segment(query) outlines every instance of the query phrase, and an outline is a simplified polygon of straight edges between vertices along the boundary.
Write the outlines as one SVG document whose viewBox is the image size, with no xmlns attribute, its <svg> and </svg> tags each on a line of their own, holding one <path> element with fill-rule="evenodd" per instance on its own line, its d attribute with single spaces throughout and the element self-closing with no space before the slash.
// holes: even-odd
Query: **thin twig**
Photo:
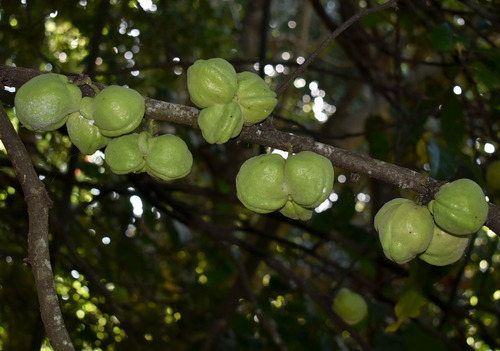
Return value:
<svg viewBox="0 0 500 351">
<path fill-rule="evenodd" d="M 336 38 L 349 27 L 354 23 L 360 19 L 370 14 L 392 7 L 397 8 L 397 0 L 391 0 L 383 4 L 370 8 L 365 9 L 357 13 L 350 18 L 344 22 L 336 29 L 326 37 L 323 41 L 309 57 L 305 61 L 299 68 L 292 73 L 289 77 L 276 91 L 277 96 L 280 96 L 295 80 L 299 76 L 304 72 L 307 68 L 326 47 Z"/>
</svg>

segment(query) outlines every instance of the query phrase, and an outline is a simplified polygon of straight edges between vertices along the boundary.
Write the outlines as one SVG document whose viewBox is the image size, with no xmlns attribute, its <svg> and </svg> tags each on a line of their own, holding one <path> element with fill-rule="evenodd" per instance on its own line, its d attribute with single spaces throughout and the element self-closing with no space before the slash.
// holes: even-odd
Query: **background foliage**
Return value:
<svg viewBox="0 0 500 351">
<path fill-rule="evenodd" d="M 400 267 L 385 258 L 373 226 L 373 215 L 385 202 L 397 196 L 418 199 L 419 194 L 336 167 L 334 191 L 309 222 L 291 221 L 278 214 L 257 215 L 243 208 L 236 199 L 234 179 L 240 165 L 251 156 L 275 150 L 234 140 L 224 145 L 206 145 L 197 128 L 161 121 L 144 121 L 143 128 L 153 127 L 156 133 L 176 133 L 188 143 L 196 164 L 186 179 L 169 183 L 156 181 L 145 175 L 116 176 L 107 169 L 101 153 L 83 157 L 71 144 L 64 129 L 39 135 L 20 127 L 12 108 L 12 90 L 6 86 L 0 96 L 53 201 L 50 218 L 51 258 L 67 328 L 77 350 L 302 350 L 306 347 L 319 350 L 490 350 L 499 349 L 500 260 L 498 236 L 486 227 L 477 233 L 462 260 L 450 266 L 433 267 L 417 259 Z M 366 16 L 341 34 L 281 96 L 271 122 L 279 129 L 399 165 L 441 180 L 469 177 L 483 186 L 491 202 L 499 204 L 499 193 L 485 182 L 484 173 L 489 163 L 498 158 L 500 109 L 500 10 L 495 1 L 449 0 L 441 1 L 399 0 L 397 10 L 389 9 Z M 192 106 L 187 95 L 185 70 L 198 58 L 224 57 L 239 70 L 258 70 L 276 90 L 330 32 L 359 10 L 382 3 L 374 0 L 257 0 L 163 1 L 89 0 L 53 2 L 3 1 L 0 8 L 0 60 L 6 65 L 73 75 L 84 73 L 98 83 L 128 85 L 150 98 Z M 41 322 L 35 286 L 27 258 L 27 215 L 23 194 L 3 147 L 0 154 L 0 350 L 50 350 Z M 369 317 L 356 327 L 345 326 L 331 310 L 332 299 L 340 287 L 347 287 L 365 296 L 369 305 Z"/>
</svg>

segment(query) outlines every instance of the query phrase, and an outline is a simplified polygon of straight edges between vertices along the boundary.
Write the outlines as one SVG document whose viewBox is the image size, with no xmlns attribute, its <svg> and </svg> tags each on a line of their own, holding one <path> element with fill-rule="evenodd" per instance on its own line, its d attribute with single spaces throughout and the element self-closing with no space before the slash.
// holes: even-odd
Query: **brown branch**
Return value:
<svg viewBox="0 0 500 351">
<path fill-rule="evenodd" d="M 0 137 L 11 161 L 17 177 L 22 187 L 28 209 L 29 223 L 28 243 L 29 259 L 37 288 L 41 314 L 44 325 L 52 346 L 57 351 L 74 351 L 74 348 L 64 324 L 56 290 L 53 273 L 50 261 L 48 230 L 48 214 L 52 203 L 43 184 L 38 178 L 24 145 L 18 136 L 4 108 L 0 105 Z"/>
<path fill-rule="evenodd" d="M 290 144 L 295 153 L 307 150 L 313 151 L 330 159 L 333 165 L 359 175 L 363 175 L 395 185 L 402 189 L 412 190 L 421 195 L 426 200 L 430 200 L 438 190 L 441 182 L 410 169 L 355 153 L 301 136 L 283 132 L 278 130 L 272 126 L 268 119 L 265 123 L 243 128 L 242 133 L 236 138 L 239 142 L 256 144 L 287 151 Z M 146 118 L 197 127 L 197 119 L 199 112 L 198 108 L 146 98 Z M 18 88 L 27 81 L 27 77 L 36 75 L 36 70 L 21 69 L 26 80 L 19 79 L 16 74 L 17 68 L 0 64 L 0 90 L 5 86 Z M 487 225 L 491 230 L 500 235 L 500 206 L 490 203 Z"/>
</svg>

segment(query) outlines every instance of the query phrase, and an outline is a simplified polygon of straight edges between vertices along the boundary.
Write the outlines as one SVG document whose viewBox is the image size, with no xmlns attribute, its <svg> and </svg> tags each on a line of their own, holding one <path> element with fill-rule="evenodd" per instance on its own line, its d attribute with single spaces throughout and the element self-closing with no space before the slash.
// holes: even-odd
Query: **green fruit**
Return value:
<svg viewBox="0 0 500 351">
<path fill-rule="evenodd" d="M 230 101 L 229 103 L 222 105 L 215 105 L 202 109 L 198 118 L 198 124 L 206 141 L 211 144 L 222 144 L 226 142 L 231 138 L 236 137 L 241 132 L 243 125 L 243 120 L 240 107 L 236 102 Z"/>
<path fill-rule="evenodd" d="M 40 131 L 49 131 L 58 129 L 64 124 L 71 113 L 78 111 L 82 94 L 78 87 L 70 83 L 66 76 L 52 73 L 47 73 L 33 78 L 24 84 L 17 92 L 15 98 L 15 111 L 17 117 L 25 127 L 31 130 Z"/>
<path fill-rule="evenodd" d="M 434 227 L 434 221 L 429 211 L 426 206 L 421 206 L 410 200 L 398 199 L 395 201 L 390 201 L 383 206 L 376 215 L 374 221 L 384 253 L 388 259 L 400 264 L 406 263 L 427 249 L 432 238 Z M 386 206 L 390 207 L 387 210 Z"/>
<path fill-rule="evenodd" d="M 213 58 L 206 60 L 197 60 L 187 69 L 187 86 L 190 96 L 192 102 L 200 108 L 204 108 L 218 104 L 222 105 L 230 102 L 235 96 L 237 88 L 237 76 L 234 67 L 227 61 L 221 58 Z"/>
<path fill-rule="evenodd" d="M 145 102 L 143 96 L 133 89 L 115 85 L 112 85 L 105 88 L 96 95 L 93 101 L 92 110 L 92 117 L 103 135 L 111 137 L 119 136 L 130 132 L 137 128 L 141 122 L 145 112 Z"/>
<path fill-rule="evenodd" d="M 124 174 L 134 172 L 138 173 L 145 171 L 146 163 L 144 152 L 139 148 L 139 133 L 134 133 L 112 139 L 108 144 L 105 150 L 105 160 L 113 173 L 120 174 Z"/>
<path fill-rule="evenodd" d="M 309 220 L 312 216 L 313 214 L 313 210 L 303 207 L 297 204 L 292 200 L 288 200 L 283 208 L 280 209 L 280 213 L 289 218 L 297 220 L 301 220 L 305 221 Z"/>
<path fill-rule="evenodd" d="M 186 176 L 191 170 L 193 163 L 193 157 L 186 144 L 182 139 L 174 135 L 166 134 L 151 138 L 148 141 L 148 150 L 146 160 L 146 172 L 150 175 L 163 180 L 169 181 Z"/>
<path fill-rule="evenodd" d="M 237 196 L 244 206 L 253 211 L 259 213 L 268 213 L 282 208 L 286 203 L 288 199 L 288 195 L 284 188 L 284 175 L 285 161 L 282 156 L 275 154 L 265 154 L 250 158 L 243 163 L 238 173 L 236 178 Z"/>
<path fill-rule="evenodd" d="M 104 137 L 100 132 L 98 127 L 94 125 L 94 121 L 86 118 L 79 112 L 75 112 L 70 114 L 66 123 L 66 126 L 70 140 L 83 154 L 90 155 L 94 153 L 99 149 L 105 146 L 110 140 L 110 138 Z"/>
<path fill-rule="evenodd" d="M 287 158 L 285 166 L 285 188 L 290 195 L 294 202 L 301 206 L 308 208 L 312 208 L 316 207 L 324 201 L 331 193 L 333 186 L 334 170 L 330 161 L 325 157 L 310 151 L 304 151 L 297 154 L 291 155 Z"/>
<path fill-rule="evenodd" d="M 441 229 L 439 226 L 435 225 L 432 239 L 428 248 L 423 253 L 419 255 L 419 258 L 428 263 L 433 265 L 440 266 L 448 265 L 456 262 L 461 258 L 470 240 L 470 235 L 465 236 L 461 235 L 460 236 L 451 234 Z"/>
<path fill-rule="evenodd" d="M 488 205 L 483 192 L 480 186 L 472 180 L 463 178 L 443 185 L 429 204 L 429 209 L 434 216 L 435 223 L 446 231 L 456 235 L 465 235 L 477 232 L 486 222 L 488 215 Z"/>
<path fill-rule="evenodd" d="M 500 160 L 496 160 L 489 164 L 486 170 L 486 172 L 485 176 L 487 184 L 492 188 L 496 190 L 500 190 Z"/>
<path fill-rule="evenodd" d="M 277 103 L 276 93 L 270 89 L 266 82 L 261 77 L 254 73 L 250 72 L 242 72 L 237 74 L 238 84 L 238 88 L 236 94 L 235 99 L 239 104 L 242 110 L 245 127 L 247 126 L 259 123 L 268 117 L 274 109 Z"/>
<path fill-rule="evenodd" d="M 367 316 L 368 311 L 368 307 L 366 302 L 364 298 L 360 294 L 353 292 L 346 288 L 341 288 L 338 293 L 334 299 L 333 304 L 333 308 L 334 312 L 338 314 L 347 324 L 352 325 L 358 324 L 360 322 Z"/>
</svg>

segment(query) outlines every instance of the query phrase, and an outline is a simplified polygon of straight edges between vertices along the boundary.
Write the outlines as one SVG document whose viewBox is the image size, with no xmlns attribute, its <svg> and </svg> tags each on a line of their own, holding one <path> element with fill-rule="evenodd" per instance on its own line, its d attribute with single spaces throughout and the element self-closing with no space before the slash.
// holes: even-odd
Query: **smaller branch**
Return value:
<svg viewBox="0 0 500 351">
<path fill-rule="evenodd" d="M 316 49 L 294 73 L 292 73 L 289 77 L 276 91 L 277 96 L 280 96 L 295 80 L 298 76 L 304 72 L 307 68 L 328 45 L 343 32 L 354 23 L 360 19 L 370 14 L 392 7 L 397 8 L 397 0 L 391 0 L 383 4 L 362 10 L 354 15 L 346 21 L 344 22 L 337 28 L 326 38 L 323 41 Z"/>
<path fill-rule="evenodd" d="M 38 178 L 28 154 L 22 142 L 19 138 L 4 108 L 0 105 L 0 137 L 6 149 L 18 179 L 22 187 L 28 209 L 29 223 L 28 243 L 29 259 L 33 272 L 38 293 L 41 315 L 47 334 L 55 351 L 75 351 L 65 325 L 60 307 L 50 260 L 48 232 L 48 221 L 49 209 L 52 204 L 44 185 Z"/>
</svg>

